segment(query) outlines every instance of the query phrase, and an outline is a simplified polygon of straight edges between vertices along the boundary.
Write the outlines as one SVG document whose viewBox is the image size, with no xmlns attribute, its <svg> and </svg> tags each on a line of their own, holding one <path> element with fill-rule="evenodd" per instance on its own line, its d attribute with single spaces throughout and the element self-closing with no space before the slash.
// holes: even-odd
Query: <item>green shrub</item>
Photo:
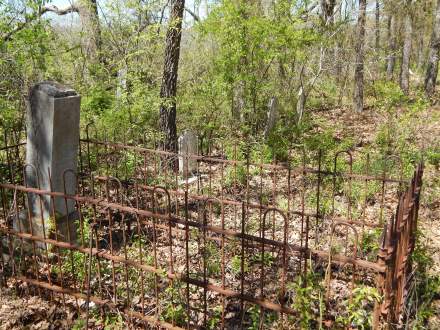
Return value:
<svg viewBox="0 0 440 330">
<path fill-rule="evenodd" d="M 427 244 L 423 243 L 425 236 L 419 232 L 417 236 L 416 246 L 411 258 L 415 271 L 413 290 L 410 292 L 409 297 L 408 311 L 414 316 L 412 323 L 411 322 L 412 329 L 426 329 L 426 324 L 429 318 L 438 312 L 433 305 L 433 301 L 440 298 L 440 275 L 432 272 L 431 268 L 434 262 L 433 257 L 434 252 Z"/>
<path fill-rule="evenodd" d="M 186 296 L 181 292 L 183 288 L 182 282 L 178 281 L 173 281 L 172 284 L 167 287 L 164 292 L 161 293 L 161 300 L 164 304 L 163 311 L 161 315 L 161 319 L 168 322 L 172 322 L 174 321 L 176 325 L 181 326 L 185 326 L 188 316 L 185 307 L 186 303 L 184 297 Z"/>
<path fill-rule="evenodd" d="M 372 318 L 373 314 L 372 311 L 375 303 L 380 302 L 382 298 L 379 294 L 376 288 L 371 287 L 362 285 L 355 288 L 352 293 L 353 297 L 351 301 L 348 300 L 344 302 L 347 306 L 347 313 L 339 313 L 336 322 L 346 327 L 352 327 L 358 329 L 372 329 Z"/>
<path fill-rule="evenodd" d="M 241 264 L 242 260 L 241 256 L 237 255 L 234 255 L 231 259 L 230 263 L 230 267 L 231 273 L 235 276 L 236 276 L 240 275 L 241 271 Z M 243 270 L 245 273 L 249 271 L 249 264 L 245 257 Z"/>
<path fill-rule="evenodd" d="M 240 187 L 244 187 L 246 183 L 247 177 L 247 171 L 245 166 L 240 164 L 238 165 L 232 165 L 228 167 L 225 173 L 224 182 L 224 187 L 226 187 L 230 188 L 236 186 Z"/>
<path fill-rule="evenodd" d="M 440 147 L 432 147 L 426 151 L 426 158 L 428 163 L 432 165 L 437 169 L 439 169 L 440 167 Z"/>
<path fill-rule="evenodd" d="M 264 323 L 261 328 L 260 325 L 261 311 L 261 307 L 257 306 L 251 306 L 247 311 L 247 315 L 249 316 L 250 320 L 250 324 L 247 328 L 247 330 L 258 330 L 262 328 L 264 329 L 268 329 L 273 328 L 273 324 L 277 319 L 277 314 L 273 312 L 266 310 L 264 310 Z"/>
<path fill-rule="evenodd" d="M 367 259 L 371 261 L 375 261 L 376 260 L 380 245 L 380 238 L 382 234 L 382 228 L 377 228 L 364 232 L 364 233 L 362 237 L 361 246 L 362 251 L 363 255 L 367 256 Z"/>
<path fill-rule="evenodd" d="M 291 307 L 298 312 L 298 316 L 294 321 L 296 328 L 305 329 L 303 330 L 314 328 L 321 328 L 322 317 L 325 309 L 323 297 L 324 297 L 324 289 L 322 285 L 322 279 L 319 274 L 313 272 L 312 267 L 311 260 L 308 260 L 309 266 L 309 270 L 305 277 L 299 276 L 292 282 L 288 283 L 286 287 L 289 295 L 293 297 L 293 302 Z M 314 311 L 318 311 L 320 315 L 315 315 Z"/>
<path fill-rule="evenodd" d="M 376 99 L 375 106 L 382 109 L 387 110 L 387 111 L 394 107 L 400 106 L 402 104 L 407 101 L 407 97 L 405 95 L 402 91 L 399 85 L 394 82 L 386 80 L 379 80 L 374 83 L 372 87 L 374 95 Z"/>
<path fill-rule="evenodd" d="M 89 89 L 87 94 L 83 98 L 81 106 L 82 106 L 82 110 L 86 113 L 91 117 L 102 114 L 107 111 L 112 107 L 114 101 L 113 94 L 110 90 L 106 88 L 102 85 L 99 84 Z"/>
</svg>

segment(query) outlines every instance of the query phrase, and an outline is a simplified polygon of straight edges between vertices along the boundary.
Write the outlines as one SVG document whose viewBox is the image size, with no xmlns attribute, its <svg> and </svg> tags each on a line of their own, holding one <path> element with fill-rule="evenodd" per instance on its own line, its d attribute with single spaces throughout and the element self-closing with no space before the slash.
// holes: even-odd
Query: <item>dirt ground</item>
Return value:
<svg viewBox="0 0 440 330">
<path fill-rule="evenodd" d="M 74 322 L 75 313 L 66 313 L 62 307 L 50 303 L 50 301 L 42 299 L 37 296 L 33 296 L 22 298 L 17 296 L 14 289 L 10 288 L 3 288 L 0 295 L 0 330 L 31 329 L 35 330 L 58 329 L 71 329 Z"/>
</svg>

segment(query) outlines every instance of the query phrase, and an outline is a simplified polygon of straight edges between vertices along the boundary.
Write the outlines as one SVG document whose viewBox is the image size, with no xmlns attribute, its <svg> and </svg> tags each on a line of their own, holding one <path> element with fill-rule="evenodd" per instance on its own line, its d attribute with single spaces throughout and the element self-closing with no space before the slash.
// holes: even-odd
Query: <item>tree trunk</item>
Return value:
<svg viewBox="0 0 440 330">
<path fill-rule="evenodd" d="M 297 115 L 297 123 L 299 124 L 301 122 L 304 112 L 306 100 L 306 97 L 304 89 L 302 85 L 301 85 L 299 89 L 298 95 L 298 99 L 296 107 Z"/>
<path fill-rule="evenodd" d="M 375 44 L 374 63 L 375 61 L 374 70 L 374 80 L 378 79 L 380 75 L 380 63 L 381 59 L 380 54 L 381 56 L 380 43 L 380 4 L 379 0 L 376 0 L 375 7 Z"/>
<path fill-rule="evenodd" d="M 401 73 L 400 76 L 400 85 L 402 90 L 405 94 L 409 94 L 409 73 L 410 59 L 412 44 L 412 20 L 409 9 L 407 10 L 405 15 L 404 22 L 404 39 L 402 51 Z"/>
<path fill-rule="evenodd" d="M 321 0 L 320 2 L 321 12 L 321 17 L 322 23 L 325 28 L 326 31 L 328 26 L 330 31 L 331 30 L 334 24 L 335 20 L 335 9 L 336 1 L 334 0 Z M 334 64 L 335 76 L 338 77 L 338 64 L 339 58 L 337 52 L 337 46 L 336 44 L 333 50 L 334 50 L 334 55 L 333 53 L 334 58 L 332 63 Z M 338 37 L 336 34 L 336 39 L 337 41 Z M 337 83 L 338 82 L 338 78 L 336 78 Z"/>
<path fill-rule="evenodd" d="M 380 4 L 378 0 L 376 0 L 375 17 L 375 44 L 376 52 L 378 52 L 380 47 Z"/>
<path fill-rule="evenodd" d="M 95 54 L 100 63 L 103 63 L 102 44 L 101 29 L 99 19 L 98 9 L 97 4 L 97 0 L 90 0 L 90 24 L 92 31 L 92 35 L 93 45 L 95 49 Z"/>
<path fill-rule="evenodd" d="M 172 0 L 171 12 L 169 25 L 166 36 L 166 42 L 164 58 L 164 65 L 162 83 L 160 93 L 161 100 L 160 113 L 160 128 L 164 136 L 164 141 L 163 145 L 164 149 L 168 151 L 177 152 L 176 112 L 176 97 L 179 59 L 180 55 L 180 47 L 182 28 L 182 24 L 184 8 L 184 0 Z M 176 167 L 176 160 L 173 160 L 173 167 Z"/>
<path fill-rule="evenodd" d="M 78 12 L 85 36 L 86 37 L 84 46 L 83 46 L 88 59 L 92 62 L 104 63 L 104 60 L 102 52 L 102 43 L 101 30 L 98 11 L 97 0 L 78 0 L 78 6 L 79 10 Z"/>
<path fill-rule="evenodd" d="M 359 12 L 357 26 L 357 39 L 355 51 L 356 51 L 355 75 L 354 76 L 355 83 L 354 92 L 354 97 L 353 101 L 354 105 L 354 110 L 357 112 L 363 112 L 363 102 L 364 68 L 364 52 L 365 32 L 366 10 L 366 0 L 359 0 Z"/>
<path fill-rule="evenodd" d="M 264 139 L 266 140 L 268 139 L 276 124 L 278 117 L 278 101 L 277 99 L 274 95 L 270 100 L 268 104 L 267 120 L 266 125 L 264 132 Z"/>
<path fill-rule="evenodd" d="M 390 14 L 388 17 L 388 36 L 387 34 L 388 41 L 389 55 L 388 53 L 387 60 L 386 71 L 388 80 L 392 80 L 393 79 L 395 64 L 396 56 L 395 51 L 396 53 L 396 17 Z"/>
<path fill-rule="evenodd" d="M 426 72 L 424 85 L 425 91 L 430 96 L 435 90 L 436 83 L 438 71 L 438 67 L 440 48 L 440 0 L 437 0 L 437 4 L 435 13 L 434 18 L 432 35 L 431 36 L 427 68 Z"/>
<path fill-rule="evenodd" d="M 237 69 L 237 72 L 240 78 L 234 83 L 232 94 L 233 92 L 232 107 L 232 119 L 234 120 L 237 131 L 241 128 L 241 122 L 245 121 L 248 119 L 245 111 L 248 105 L 247 98 L 247 91 L 249 87 L 247 84 L 246 79 L 242 78 L 246 75 L 248 68 L 248 62 L 247 53 L 248 55 L 247 42 L 245 41 L 240 45 L 240 51 L 241 55 Z M 248 2 L 246 0 L 242 1 L 237 1 L 237 5 L 239 10 L 240 19 L 245 20 L 249 18 L 251 14 L 249 11 Z M 247 31 L 246 26 L 242 26 L 241 32 L 246 41 Z"/>
<path fill-rule="evenodd" d="M 422 69 L 424 66 L 424 38 L 419 38 L 417 48 L 418 49 L 417 54 L 417 67 L 418 69 Z"/>
<path fill-rule="evenodd" d="M 336 82 L 339 86 L 340 81 L 341 81 L 342 70 L 342 66 L 343 58 L 342 60 L 343 52 L 341 51 L 343 44 L 342 46 L 341 36 L 340 34 L 336 34 L 336 43 L 333 50 L 334 54 L 335 68 Z M 339 22 L 341 19 L 341 7 L 340 7 L 336 10 L 335 14 L 335 18 L 334 21 Z"/>
<path fill-rule="evenodd" d="M 324 23 L 325 26 L 329 25 L 332 23 L 333 23 L 334 12 L 335 4 L 336 6 L 336 1 L 334 0 L 321 0 L 321 5 L 320 3 L 322 14 L 322 19 Z"/>
</svg>

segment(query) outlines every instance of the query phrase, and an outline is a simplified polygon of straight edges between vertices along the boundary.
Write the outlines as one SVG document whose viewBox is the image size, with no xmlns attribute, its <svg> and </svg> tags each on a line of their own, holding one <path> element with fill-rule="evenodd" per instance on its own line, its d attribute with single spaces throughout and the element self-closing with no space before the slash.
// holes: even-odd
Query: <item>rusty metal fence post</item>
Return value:
<svg viewBox="0 0 440 330">
<path fill-rule="evenodd" d="M 417 168 L 412 179 L 410 187 L 400 196 L 398 205 L 395 216 L 392 217 L 384 229 L 383 242 L 378 255 L 378 264 L 386 267 L 385 273 L 378 275 L 377 284 L 380 289 L 383 299 L 381 305 L 377 304 L 375 308 L 374 323 L 377 328 L 381 317 L 389 328 L 393 328 L 400 329 L 404 327 L 405 305 L 407 304 L 408 290 L 412 280 L 411 275 L 412 269 L 411 256 L 414 250 L 416 241 L 418 213 L 423 172 L 423 164 L 420 164 Z"/>
</svg>

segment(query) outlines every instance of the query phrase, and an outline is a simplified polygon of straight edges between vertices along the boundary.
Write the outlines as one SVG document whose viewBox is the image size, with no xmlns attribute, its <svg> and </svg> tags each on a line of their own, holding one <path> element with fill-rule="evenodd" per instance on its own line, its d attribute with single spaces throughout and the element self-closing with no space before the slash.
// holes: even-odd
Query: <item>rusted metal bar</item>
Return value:
<svg viewBox="0 0 440 330">
<path fill-rule="evenodd" d="M 270 204 L 262 204 L 249 202 L 247 205 L 248 208 L 254 209 L 258 209 L 263 211 L 269 209 L 273 209 L 288 214 L 289 216 L 296 215 L 313 218 L 322 218 L 322 216 L 315 213 L 305 212 L 306 211 L 284 210 L 279 208 L 274 205 Z M 378 228 L 383 226 L 379 222 L 375 223 L 359 221 L 355 220 L 348 220 L 343 217 L 329 215 L 324 218 L 334 221 L 345 221 L 349 223 L 361 226 L 361 225 L 373 228 Z M 192 200 L 202 201 L 205 202 L 211 198 L 205 195 L 191 194 L 188 193 L 188 197 Z M 242 202 L 230 199 L 218 198 L 224 205 L 241 206 Z M 186 191 L 175 190 L 171 189 L 166 190 L 172 195 L 184 197 Z M 147 185 L 141 184 L 137 184 L 138 187 L 149 191 L 153 191 L 155 187 Z M 103 176 L 95 176 L 94 178 L 101 181 L 105 181 L 109 177 Z"/>
<path fill-rule="evenodd" d="M 223 229 L 220 227 L 210 226 L 206 226 L 207 230 L 217 234 L 223 235 L 241 240 L 246 240 L 262 244 L 262 243 L 283 249 L 284 243 L 282 242 L 238 232 L 231 230 Z M 0 227 L 0 231 L 22 238 L 49 244 L 63 248 L 80 251 L 87 254 L 88 250 L 79 246 L 68 243 L 47 238 L 46 239 L 41 237 L 26 233 L 20 233 L 8 228 Z M 353 264 L 365 269 L 377 272 L 385 272 L 386 268 L 384 266 L 380 266 L 376 263 L 360 259 L 356 259 L 338 254 L 333 254 L 331 258 L 332 262 L 342 265 L 349 264 Z M 327 261 L 330 252 L 313 249 L 307 249 L 291 244 L 286 244 L 287 249 L 287 253 L 291 254 L 300 253 L 307 254 Z M 99 252 L 95 251 L 94 255 L 102 256 L 112 261 L 123 262 L 116 256 L 110 258 L 108 255 L 103 252 Z M 192 227 L 198 228 L 202 228 L 203 225 L 197 222 L 191 221 L 187 221 L 187 224 Z M 176 218 L 171 217 L 169 220 L 177 224 L 185 225 L 185 220 L 181 220 Z M 156 215 L 147 211 L 143 211 L 149 213 L 148 217 L 155 218 L 160 218 L 160 215 Z M 140 220 L 140 222 L 150 225 L 151 222 Z M 133 265 L 137 266 L 137 262 Z"/>
<path fill-rule="evenodd" d="M 380 176 L 365 175 L 359 174 L 339 172 L 318 170 L 318 169 L 297 167 L 298 168 L 291 168 L 292 173 L 300 174 L 305 171 L 307 173 L 314 174 L 318 174 L 330 176 L 337 176 L 345 178 L 351 178 L 361 180 L 368 180 L 383 181 L 393 183 L 408 183 L 407 180 L 396 178 L 391 178 Z M 126 149 L 135 151 L 141 153 L 147 153 L 165 156 L 176 156 L 177 153 L 154 149 L 149 149 L 141 147 L 126 145 L 122 143 L 116 143 L 105 141 L 100 141 L 93 139 L 81 139 L 80 142 L 111 147 L 117 149 Z M 207 163 L 211 162 L 228 164 L 236 167 L 237 165 L 246 166 L 246 161 L 226 159 L 217 157 L 210 157 L 190 154 L 186 157 Z M 285 163 L 278 163 L 276 164 L 262 164 L 264 169 L 271 170 L 289 170 L 289 164 Z M 260 166 L 261 164 L 256 164 L 252 163 L 251 166 Z"/>
<path fill-rule="evenodd" d="M 24 282 L 46 289 L 59 293 L 63 294 L 67 294 L 76 298 L 86 300 L 88 296 L 84 294 L 73 289 L 65 288 L 55 285 L 25 277 L 19 276 L 17 279 Z M 175 326 L 169 323 L 156 318 L 133 311 L 128 309 L 124 309 L 123 312 L 129 315 L 148 322 L 153 325 L 157 325 L 166 329 L 175 330 L 184 330 L 183 328 Z M 114 304 L 111 300 L 103 300 L 98 297 L 94 296 L 90 296 L 89 300 L 95 304 L 107 307 L 113 310 L 118 310 L 118 306 Z"/>
</svg>

